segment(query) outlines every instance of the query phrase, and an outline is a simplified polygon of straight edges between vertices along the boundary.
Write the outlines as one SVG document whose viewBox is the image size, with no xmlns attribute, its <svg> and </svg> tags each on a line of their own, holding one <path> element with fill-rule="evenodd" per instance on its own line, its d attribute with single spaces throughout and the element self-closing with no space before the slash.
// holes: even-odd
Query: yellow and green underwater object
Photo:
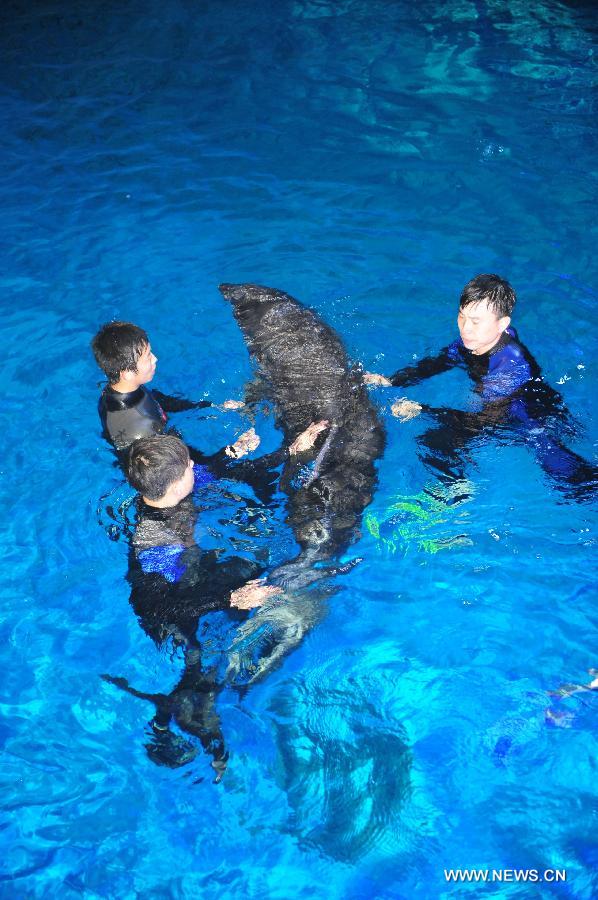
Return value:
<svg viewBox="0 0 598 900">
<path fill-rule="evenodd" d="M 465 534 L 442 535 L 438 533 L 442 526 L 450 522 L 452 513 L 472 496 L 473 490 L 470 483 L 459 482 L 449 487 L 436 484 L 431 488 L 425 488 L 417 494 L 395 497 L 380 518 L 373 512 L 366 513 L 364 520 L 368 531 L 384 550 L 391 553 L 406 553 L 408 549 L 414 547 L 419 551 L 434 554 L 442 550 L 473 544 L 471 539 Z"/>
</svg>

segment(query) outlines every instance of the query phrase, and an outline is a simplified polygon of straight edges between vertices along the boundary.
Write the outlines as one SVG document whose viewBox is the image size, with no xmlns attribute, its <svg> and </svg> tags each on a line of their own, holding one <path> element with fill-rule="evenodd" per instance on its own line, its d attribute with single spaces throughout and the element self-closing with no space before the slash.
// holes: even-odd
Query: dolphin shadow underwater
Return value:
<svg viewBox="0 0 598 900">
<path fill-rule="evenodd" d="M 233 683 L 240 678 L 246 684 L 262 677 L 302 640 L 307 631 L 323 617 L 323 590 L 307 590 L 315 582 L 351 568 L 357 560 L 342 564 L 338 561 L 358 537 L 362 513 L 372 499 L 377 483 L 376 462 L 382 454 L 386 443 L 385 430 L 363 383 L 360 370 L 350 365 L 345 348 L 336 332 L 311 310 L 283 291 L 253 284 L 223 284 L 218 288 L 230 305 L 258 371 L 262 397 L 273 405 L 276 424 L 281 430 L 286 447 L 313 422 L 326 419 L 330 424 L 311 450 L 286 458 L 278 485 L 287 498 L 287 521 L 299 547 L 298 555 L 271 572 L 268 581 L 284 588 L 284 598 L 269 601 L 241 626 L 229 653 L 228 682 Z"/>
</svg>

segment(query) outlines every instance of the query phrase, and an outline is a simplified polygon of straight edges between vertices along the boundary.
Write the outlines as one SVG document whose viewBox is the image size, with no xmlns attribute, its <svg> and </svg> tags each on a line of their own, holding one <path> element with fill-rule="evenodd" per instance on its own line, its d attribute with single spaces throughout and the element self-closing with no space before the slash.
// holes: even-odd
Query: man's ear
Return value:
<svg viewBox="0 0 598 900">
<path fill-rule="evenodd" d="M 190 494 L 192 490 L 185 490 L 183 486 L 184 476 L 182 476 L 180 480 L 175 483 L 172 487 L 174 488 L 174 493 L 178 502 L 179 502 Z"/>
<path fill-rule="evenodd" d="M 120 374 L 121 380 L 128 381 L 133 381 L 137 377 L 137 373 L 130 370 L 122 370 Z"/>
<path fill-rule="evenodd" d="M 499 326 L 501 330 L 501 332 L 503 332 L 509 327 L 511 320 L 512 319 L 508 316 L 504 316 L 499 319 Z"/>
</svg>

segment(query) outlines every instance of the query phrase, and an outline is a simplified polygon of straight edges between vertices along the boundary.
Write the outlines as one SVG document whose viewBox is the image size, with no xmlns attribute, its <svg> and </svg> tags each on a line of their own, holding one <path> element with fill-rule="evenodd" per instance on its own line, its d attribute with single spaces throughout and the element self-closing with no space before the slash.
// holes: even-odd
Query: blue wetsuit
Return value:
<svg viewBox="0 0 598 900">
<path fill-rule="evenodd" d="M 416 364 L 397 371 L 390 379 L 393 386 L 406 387 L 417 384 L 425 379 L 457 367 L 464 368 L 474 384 L 474 389 L 479 398 L 479 409 L 473 412 L 424 406 L 424 410 L 436 418 L 440 426 L 423 433 L 418 439 L 424 463 L 433 468 L 441 480 L 449 482 L 463 477 L 463 455 L 468 445 L 473 439 L 490 430 L 506 430 L 531 448 L 543 469 L 562 488 L 578 497 L 594 493 L 598 483 L 597 468 L 567 448 L 561 441 L 563 433 L 573 434 L 574 428 L 560 394 L 543 381 L 540 367 L 530 352 L 519 340 L 515 329 L 510 325 L 487 353 L 477 355 L 466 349 L 460 338 L 434 356 L 424 358 Z"/>
<path fill-rule="evenodd" d="M 442 350 L 435 356 L 425 358 L 413 366 L 404 368 L 395 373 L 390 379 L 393 386 L 405 387 L 417 384 L 425 379 L 459 366 L 467 370 L 483 400 L 488 401 L 508 397 L 532 380 L 541 379 L 540 367 L 526 347 L 518 341 L 517 333 L 513 327 L 509 326 L 491 350 L 483 354 L 477 355 L 466 349 L 460 338 Z"/>
</svg>

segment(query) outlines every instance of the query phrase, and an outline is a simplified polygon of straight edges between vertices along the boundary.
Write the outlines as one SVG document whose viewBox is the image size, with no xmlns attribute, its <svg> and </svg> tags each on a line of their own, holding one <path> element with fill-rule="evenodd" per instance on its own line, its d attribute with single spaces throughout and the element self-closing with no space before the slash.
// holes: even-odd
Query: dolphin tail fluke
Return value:
<svg viewBox="0 0 598 900">
<path fill-rule="evenodd" d="M 305 636 L 324 616 L 324 606 L 321 596 L 313 591 L 291 595 L 286 593 L 284 601 L 264 605 L 257 610 L 254 616 L 238 628 L 235 638 L 227 652 L 227 668 L 225 679 L 227 683 L 242 691 L 277 667 L 290 652 L 300 645 Z"/>
</svg>

